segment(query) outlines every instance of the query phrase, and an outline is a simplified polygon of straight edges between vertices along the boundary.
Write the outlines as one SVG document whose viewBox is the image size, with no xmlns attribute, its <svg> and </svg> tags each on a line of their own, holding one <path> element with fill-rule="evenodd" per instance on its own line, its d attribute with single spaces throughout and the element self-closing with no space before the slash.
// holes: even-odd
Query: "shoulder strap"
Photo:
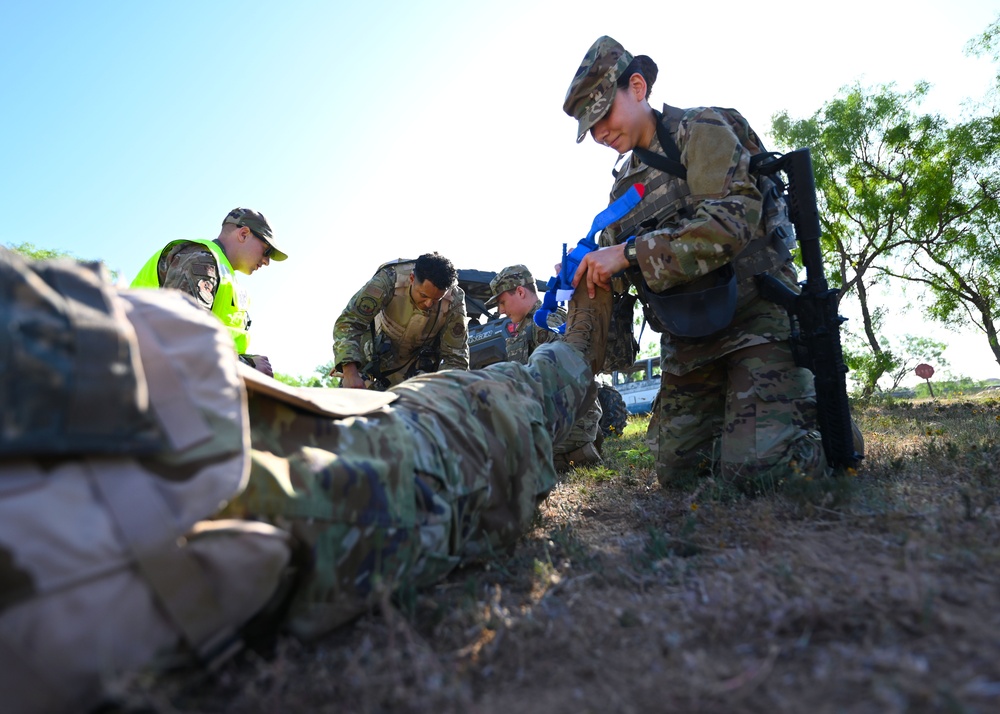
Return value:
<svg viewBox="0 0 1000 714">
<path fill-rule="evenodd" d="M 665 154 L 659 154 L 638 146 L 632 150 L 643 162 L 652 167 L 664 172 L 686 180 L 687 172 L 686 167 L 680 162 L 680 151 L 669 130 L 664 123 L 662 114 L 654 109 L 653 111 L 656 121 L 656 135 Z"/>
</svg>

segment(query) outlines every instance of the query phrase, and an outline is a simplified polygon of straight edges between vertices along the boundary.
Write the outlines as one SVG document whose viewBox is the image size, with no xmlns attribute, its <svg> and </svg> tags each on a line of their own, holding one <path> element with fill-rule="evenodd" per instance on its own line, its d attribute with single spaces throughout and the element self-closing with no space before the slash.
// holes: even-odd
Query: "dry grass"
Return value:
<svg viewBox="0 0 1000 714">
<path fill-rule="evenodd" d="M 793 497 L 780 493 L 748 500 L 720 483 L 681 493 L 660 490 L 641 440 L 645 420 L 633 420 L 622 439 L 605 442 L 606 467 L 571 472 L 546 501 L 533 528 L 511 557 L 458 573 L 432 591 L 405 595 L 314 646 L 283 640 L 270 658 L 247 655 L 206 680 L 177 679 L 142 691 L 148 712 L 472 712 L 492 714 L 531 712 L 799 712 L 1000 712 L 1000 401 L 902 403 L 868 408 L 858 414 L 869 452 L 863 467 L 848 483 L 847 500 L 825 498 L 822 492 Z"/>
</svg>

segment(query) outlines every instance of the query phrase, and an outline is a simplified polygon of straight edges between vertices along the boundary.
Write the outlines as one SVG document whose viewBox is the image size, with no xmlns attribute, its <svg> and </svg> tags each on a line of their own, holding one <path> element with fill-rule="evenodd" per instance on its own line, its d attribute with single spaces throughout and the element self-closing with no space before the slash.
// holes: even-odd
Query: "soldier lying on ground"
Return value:
<svg viewBox="0 0 1000 714">
<path fill-rule="evenodd" d="M 603 361 L 607 290 L 591 299 L 583 289 L 569 306 L 565 341 L 539 347 L 525 365 L 507 362 L 473 372 L 449 371 L 410 379 L 389 392 L 287 388 L 236 362 L 229 338 L 219 324 L 178 291 L 113 291 L 94 264 L 28 262 L 0 248 L 0 397 L 5 407 L 0 433 L 0 680 L 6 706 L 20 712 L 82 712 L 101 701 L 103 678 L 185 652 L 207 660 L 239 643 L 247 623 L 273 622 L 299 637 L 317 637 L 365 612 L 395 588 L 430 585 L 460 565 L 512 547 L 555 482 L 552 446 L 568 433 Z"/>
<path fill-rule="evenodd" d="M 505 267 L 490 282 L 492 296 L 486 303 L 487 307 L 497 306 L 500 313 L 508 316 L 515 324 L 515 332 L 506 339 L 506 352 L 508 360 L 524 364 L 528 362 L 530 356 L 540 345 L 560 339 L 558 333 L 537 326 L 533 319 L 535 313 L 541 306 L 533 276 L 524 264 Z M 555 445 L 554 458 L 557 469 L 564 471 L 571 467 L 603 463 L 599 451 L 600 421 L 603 413 L 599 401 L 596 397 L 586 408 L 564 441 Z M 549 325 L 557 328 L 564 318 L 564 314 L 560 311 L 550 316 Z"/>
</svg>

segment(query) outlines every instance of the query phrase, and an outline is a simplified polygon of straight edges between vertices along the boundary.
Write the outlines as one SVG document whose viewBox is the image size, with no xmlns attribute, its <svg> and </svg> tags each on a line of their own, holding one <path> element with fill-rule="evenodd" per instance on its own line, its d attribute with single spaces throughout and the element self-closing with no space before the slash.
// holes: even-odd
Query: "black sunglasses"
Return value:
<svg viewBox="0 0 1000 714">
<path fill-rule="evenodd" d="M 274 247 L 264 238 L 259 234 L 251 229 L 250 228 L 250 232 L 264 244 L 266 248 L 263 254 L 263 258 L 270 258 L 274 252 Z"/>
</svg>

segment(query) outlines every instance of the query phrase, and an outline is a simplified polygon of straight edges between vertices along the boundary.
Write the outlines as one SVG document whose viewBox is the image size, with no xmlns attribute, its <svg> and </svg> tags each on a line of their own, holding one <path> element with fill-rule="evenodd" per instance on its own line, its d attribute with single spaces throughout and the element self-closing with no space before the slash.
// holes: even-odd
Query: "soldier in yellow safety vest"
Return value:
<svg viewBox="0 0 1000 714">
<path fill-rule="evenodd" d="M 240 287 L 236 279 L 236 270 L 248 275 L 273 261 L 284 261 L 288 255 L 275 247 L 272 229 L 262 214 L 247 208 L 235 208 L 225 216 L 219 236 L 215 240 L 196 239 L 172 241 L 152 256 L 131 283 L 131 287 L 158 287 L 178 289 L 192 296 L 201 306 L 215 314 L 229 330 L 241 361 L 272 377 L 271 364 L 266 356 L 247 354 L 249 319 L 248 313 L 249 299 L 245 290 Z"/>
</svg>

